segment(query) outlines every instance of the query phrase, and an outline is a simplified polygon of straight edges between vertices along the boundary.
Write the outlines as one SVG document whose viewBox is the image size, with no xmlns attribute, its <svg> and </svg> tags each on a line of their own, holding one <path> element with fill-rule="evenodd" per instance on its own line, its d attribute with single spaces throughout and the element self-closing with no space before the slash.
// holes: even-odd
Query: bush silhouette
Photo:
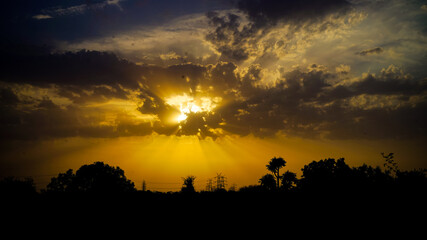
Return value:
<svg viewBox="0 0 427 240">
<path fill-rule="evenodd" d="M 194 182 L 196 177 L 192 176 L 188 176 L 184 178 L 182 178 L 184 182 L 182 187 L 181 190 L 182 193 L 195 193 Z"/>
<path fill-rule="evenodd" d="M 337 160 L 331 158 L 318 161 L 314 161 L 307 165 L 302 168 L 302 177 L 297 186 L 305 191 L 346 191 L 350 187 L 351 183 L 354 179 L 352 179 L 352 170 L 345 162 L 343 157 Z"/>
<path fill-rule="evenodd" d="M 50 183 L 47 186 L 47 191 L 52 192 L 66 192 L 71 191 L 71 190 L 73 187 L 73 179 L 75 176 L 72 169 L 70 169 L 65 173 L 59 173 L 57 178 L 52 178 Z"/>
<path fill-rule="evenodd" d="M 425 176 L 426 170 L 424 169 L 418 169 L 420 170 L 404 171 L 397 171 L 396 174 L 397 183 L 396 184 L 399 189 L 405 191 L 410 191 L 414 193 L 424 193 L 427 188 L 427 181 L 426 174 Z"/>
<path fill-rule="evenodd" d="M 323 160 L 314 161 L 307 165 L 302 169 L 303 174 L 297 185 L 298 189 L 307 192 L 317 192 L 321 191 L 325 192 L 334 193 L 379 194 L 405 191 L 415 193 L 424 192 L 427 186 L 427 179 L 424 170 L 401 171 L 396 168 L 393 172 L 386 166 L 384 171 L 379 167 L 373 167 L 365 164 L 361 166 L 352 168 L 347 165 L 342 157 L 337 160 L 331 158 Z M 388 154 L 388 157 L 393 155 Z"/>
<path fill-rule="evenodd" d="M 296 174 L 290 171 L 286 171 L 281 177 L 282 186 L 281 189 L 287 191 L 288 191 L 294 188 L 296 185 L 298 181 Z"/>
<path fill-rule="evenodd" d="M 0 193 L 4 196 L 25 196 L 34 195 L 36 194 L 36 190 L 33 179 L 31 178 L 26 178 L 23 180 L 18 179 L 13 177 L 7 177 L 0 181 Z"/>
<path fill-rule="evenodd" d="M 277 189 L 276 188 L 276 181 L 275 177 L 271 174 L 267 174 L 258 180 L 263 190 L 269 190 L 269 191 Z"/>
<path fill-rule="evenodd" d="M 110 193 L 131 192 L 136 191 L 134 183 L 127 179 L 124 174 L 124 171 L 118 167 L 113 167 L 103 163 L 104 162 L 96 162 L 92 164 L 81 166 L 74 175 L 72 168 L 65 173 L 60 173 L 57 178 L 52 178 L 51 182 L 47 185 L 47 192 L 80 192 L 103 193 Z"/>
</svg>

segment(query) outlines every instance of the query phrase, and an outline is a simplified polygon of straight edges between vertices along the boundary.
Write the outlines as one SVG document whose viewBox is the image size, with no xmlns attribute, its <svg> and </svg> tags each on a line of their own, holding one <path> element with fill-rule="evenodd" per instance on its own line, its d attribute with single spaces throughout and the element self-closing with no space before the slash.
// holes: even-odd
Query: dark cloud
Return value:
<svg viewBox="0 0 427 240">
<path fill-rule="evenodd" d="M 72 85 L 58 86 L 57 91 L 58 95 L 69 99 L 74 103 L 79 104 L 83 104 L 89 102 L 104 102 L 114 98 L 123 99 L 128 99 L 127 93 L 121 86 L 117 84 L 107 85 L 103 85 L 96 85 L 88 86 L 84 87 L 76 85 Z"/>
<path fill-rule="evenodd" d="M 52 53 L 48 47 L 40 47 L 28 45 L 5 45 L 0 48 L 1 53 L 0 66 L 0 80 L 4 82 L 19 84 L 29 84 L 39 87 L 49 87 L 56 86 L 59 95 L 68 98 L 76 103 L 83 103 L 89 101 L 103 101 L 113 98 L 127 99 L 127 94 L 125 89 L 138 89 L 142 70 L 136 65 L 125 60 L 120 59 L 112 53 L 82 50 L 78 52 Z"/>
<path fill-rule="evenodd" d="M 19 104 L 19 99 L 17 96 L 11 89 L 7 88 L 1 88 L 0 91 L 0 105 L 3 106 L 15 106 L 18 102 Z"/>
<path fill-rule="evenodd" d="M 396 94 L 408 96 L 421 94 L 427 90 L 427 81 L 417 81 L 412 79 L 398 78 L 388 77 L 383 75 L 383 74 L 377 77 L 370 74 L 361 81 L 353 83 L 350 87 L 354 92 L 356 94 L 370 94 L 391 95 Z"/>
<path fill-rule="evenodd" d="M 375 54 L 379 54 L 383 52 L 384 51 L 382 47 L 377 47 L 375 48 L 369 49 L 361 51 L 356 53 L 358 55 L 365 56 Z"/>
<path fill-rule="evenodd" d="M 202 139 L 209 137 L 215 139 L 219 136 L 213 132 L 214 126 L 218 124 L 215 120 L 215 114 L 211 113 L 201 112 L 196 113 L 189 113 L 186 120 L 182 123 L 179 129 L 176 134 L 179 136 L 182 135 L 195 135 Z M 209 123 L 208 121 L 209 118 Z"/>
<path fill-rule="evenodd" d="M 252 135 L 263 137 L 279 134 L 308 137 L 379 139 L 377 138 L 406 138 L 423 136 L 426 132 L 427 81 L 409 75 L 392 65 L 376 74 L 371 73 L 344 83 L 339 78 L 343 75 L 329 72 L 325 67 L 313 64 L 308 69 L 297 69 L 288 72 L 282 71 L 274 86 L 261 85 L 263 68 L 255 63 L 243 70 L 229 62 L 220 62 L 214 65 L 182 64 L 163 67 L 145 65 L 141 66 L 118 58 L 110 53 L 88 51 L 60 53 L 53 54 L 48 51 L 38 49 L 13 55 L 8 53 L 3 55 L 0 87 L 1 139 L 31 139 L 81 136 L 86 137 L 108 137 L 148 135 L 154 132 L 169 135 L 195 135 L 201 138 L 211 137 L 216 138 L 223 134 Z M 108 101 L 114 98 L 130 101 L 131 91 L 138 102 L 135 110 L 152 117 L 150 121 L 133 122 L 127 113 L 115 113 L 115 119 L 107 121 L 106 110 L 87 109 L 87 103 Z M 167 103 L 165 97 L 184 94 L 194 98 L 205 96 L 222 99 L 212 112 L 194 112 L 187 114 L 187 119 L 178 123 L 175 119 L 181 114 L 180 109 Z M 19 87 L 24 85 L 47 89 L 54 89 L 57 97 L 64 97 L 71 100 L 72 104 L 59 104 L 53 100 L 52 96 L 30 97 L 20 92 Z"/>
<path fill-rule="evenodd" d="M 1 119 L 2 122 L 1 127 L 1 139 L 36 139 L 43 138 L 47 136 L 52 137 L 62 137 L 70 135 L 76 130 L 74 124 L 78 121 L 74 118 L 78 117 L 70 113 L 73 111 L 64 111 L 47 98 L 45 98 L 38 102 L 34 102 L 35 106 L 32 111 L 22 111 L 16 108 L 10 109 L 6 114 L 7 117 Z M 66 127 L 71 125 L 73 127 Z"/>
<path fill-rule="evenodd" d="M 248 48 L 253 47 L 255 48 L 259 38 L 267 34 L 272 27 L 276 26 L 279 22 L 289 24 L 294 32 L 304 24 L 308 25 L 320 22 L 331 13 L 340 15 L 344 14 L 351 8 L 351 4 L 345 0 L 330 0 L 324 1 L 318 0 L 286 1 L 264 0 L 241 0 L 237 2 L 238 9 L 245 14 L 249 20 L 249 24 L 241 25 L 242 20 L 238 15 L 231 13 L 221 16 L 215 12 L 211 12 L 207 13 L 207 17 L 214 30 L 210 31 L 206 36 L 207 40 L 212 43 L 221 54 L 220 60 L 226 61 L 241 62 L 249 58 L 251 53 Z M 271 61 L 278 57 L 270 52 L 264 52 L 261 57 Z M 276 45 L 283 48 L 283 41 L 277 41 Z M 323 25 L 325 26 L 319 28 L 319 31 L 326 29 L 328 24 Z"/>
<path fill-rule="evenodd" d="M 125 136 L 142 136 L 152 134 L 152 128 L 150 123 L 133 123 L 125 121 L 118 121 L 113 125 L 100 125 L 99 123 L 105 120 L 105 115 L 101 112 L 86 112 L 77 106 L 69 106 L 65 108 L 59 106 L 54 103 L 47 96 L 42 99 L 34 102 L 35 106 L 29 110 L 22 111 L 16 108 L 6 108 L 1 106 L 2 110 L 5 110 L 0 118 L 1 125 L 0 130 L 0 140 L 9 140 L 13 139 L 26 140 L 48 139 L 70 137 L 98 137 L 107 138 Z M 122 119 L 126 119 L 125 115 Z"/>
<path fill-rule="evenodd" d="M 11 89 L 7 88 L 0 88 L 0 113 L 1 111 L 0 118 L 0 128 L 7 130 L 10 130 L 10 126 L 14 124 L 19 123 L 22 113 L 15 108 L 20 101 L 18 97 Z M 2 134 L 3 132 L 4 131 L 0 131 Z"/>
<path fill-rule="evenodd" d="M 212 26 L 215 27 L 215 30 L 206 35 L 206 39 L 210 42 L 214 44 L 219 52 L 221 53 L 220 60 L 227 61 L 232 61 L 239 62 L 247 59 L 249 56 L 244 47 L 248 40 L 249 39 L 245 38 L 252 34 L 246 31 L 250 30 L 247 28 L 241 31 L 239 30 L 240 24 L 240 17 L 234 14 L 229 14 L 225 16 L 220 16 L 215 12 L 208 12 L 207 16 Z"/>
<path fill-rule="evenodd" d="M 134 0 L 113 1 L 101 0 L 58 0 L 54 1 L 46 0 L 31 1 L 27 0 L 15 0 L 2 2 L 2 13 L 0 16 L 0 28 L 2 31 L 2 38 L 0 41 L 29 43 L 36 44 L 54 44 L 58 41 L 77 42 L 86 39 L 100 37 L 111 36 L 137 27 L 158 26 L 172 19 L 183 15 L 214 10 L 220 10 L 230 7 L 229 1 L 208 1 L 190 0 L 184 1 L 166 0 L 156 1 Z"/>
<path fill-rule="evenodd" d="M 246 100 L 233 102 L 217 110 L 226 124 L 222 127 L 227 131 L 245 135 L 251 133 L 257 136 L 264 136 L 273 135 L 282 130 L 288 127 L 292 128 L 299 124 L 306 122 L 309 119 L 314 117 L 315 112 L 308 112 L 303 104 L 307 102 L 315 101 L 318 95 L 322 92 L 329 86 L 326 82 L 330 74 L 315 70 L 307 72 L 297 70 L 284 74 L 282 79 L 272 88 L 258 87 L 252 83 L 260 79 L 259 72 L 260 68 L 254 67 L 243 76 L 241 80 L 241 95 L 246 96 Z"/>
<path fill-rule="evenodd" d="M 306 0 L 296 1 L 254 0 L 216 1 L 142 1 L 132 0 L 115 2 L 103 0 L 87 1 L 83 0 L 37 1 L 16 0 L 3 3 L 0 25 L 2 32 L 0 45 L 0 139 L 37 139 L 71 137 L 111 137 L 148 135 L 153 133 L 169 135 L 195 135 L 201 138 L 216 138 L 223 134 L 250 135 L 265 137 L 280 134 L 313 138 L 348 139 L 415 138 L 425 136 L 427 119 L 427 82 L 422 72 L 412 76 L 393 66 L 359 77 L 350 75 L 350 66 L 341 64 L 334 73 L 321 66 L 313 64 L 308 69 L 279 70 L 281 76 L 268 86 L 263 83 L 263 74 L 266 67 L 275 65 L 288 46 L 297 47 L 292 41 L 297 39 L 293 34 L 303 32 L 301 42 L 310 41 L 310 34 L 322 33 L 344 19 L 357 1 L 335 0 Z M 179 41 L 164 52 L 171 52 L 157 57 L 163 66 L 139 65 L 118 57 L 112 53 L 96 51 L 58 52 L 52 46 L 59 41 L 66 45 L 131 31 L 142 26 L 149 28 L 183 15 L 209 11 L 206 16 L 212 28 L 205 37 L 220 54 L 219 60 L 214 53 L 208 62 L 213 64 L 200 65 L 192 62 L 207 63 L 198 59 L 206 56 L 195 56 L 181 49 Z M 183 94 L 194 99 L 205 97 L 217 98 L 217 106 L 211 111 L 188 112 L 185 120 L 178 122 L 176 117 L 182 114 L 178 106 L 168 103 L 166 97 Z M 383 53 L 385 49 L 409 44 L 409 40 L 391 39 L 389 43 L 375 44 L 376 48 L 351 50 L 350 55 L 366 56 Z M 140 117 L 138 121 L 130 112 L 96 108 L 113 100 L 134 103 L 134 113 Z M 239 11 L 220 12 L 232 1 Z M 239 68 L 238 64 L 248 59 L 255 59 L 243 68 Z M 276 36 L 274 30 L 285 25 L 282 36 Z M 411 73 L 419 71 L 420 62 Z"/>
<path fill-rule="evenodd" d="M 0 77 L 2 81 L 18 83 L 29 83 L 38 86 L 46 86 L 50 84 L 65 85 L 74 85 L 85 86 L 106 84 L 110 86 L 119 83 L 126 87 L 137 87 L 136 83 L 139 77 L 139 71 L 136 65 L 125 60 L 121 60 L 115 54 L 104 52 L 82 50 L 78 52 L 54 53 L 46 53 L 45 48 L 27 46 L 23 47 L 31 50 L 27 53 L 18 54 L 23 50 L 18 51 L 10 50 L 10 45 L 2 46 L 0 66 L 2 71 Z M 22 45 L 11 46 L 14 48 L 21 48 Z"/>
<path fill-rule="evenodd" d="M 238 5 L 239 9 L 246 13 L 256 27 L 264 27 L 270 25 L 275 25 L 278 21 L 304 22 L 308 20 L 312 21 L 316 21 L 331 13 L 339 11 L 345 11 L 350 7 L 350 3 L 345 0 L 302 0 L 298 1 L 288 0 L 283 1 L 267 0 L 239 0 Z"/>
<path fill-rule="evenodd" d="M 88 110 L 87 103 L 107 102 L 113 99 L 129 100 L 129 91 L 138 90 L 143 86 L 141 77 L 145 69 L 118 57 L 110 53 L 84 50 L 77 52 L 53 53 L 50 48 L 16 44 L 1 47 L 0 80 L 0 107 L 2 114 L 0 119 L 2 124 L 1 139 L 31 139 L 69 137 L 110 137 L 144 135 L 153 133 L 151 123 L 131 122 L 128 116 L 120 117 L 118 112 L 115 120 L 105 123 L 107 119 L 106 110 L 92 108 Z M 27 93 L 21 93 L 22 87 L 32 89 L 50 89 L 49 97 L 45 91 L 41 97 L 28 96 Z M 56 93 L 57 97 L 67 98 L 73 103 L 69 105 L 59 105 L 51 100 L 52 93 Z"/>
<path fill-rule="evenodd" d="M 368 74 L 364 77 L 345 86 L 341 85 L 326 89 L 319 94 L 317 100 L 321 102 L 327 102 L 344 99 L 365 94 L 368 95 L 380 95 L 384 97 L 389 96 L 397 95 L 402 97 L 402 99 L 407 99 L 411 96 L 422 96 L 427 90 L 427 79 L 415 79 L 410 75 L 405 74 L 395 66 L 392 65 L 386 69 L 383 69 L 378 75 L 372 74 Z"/>
<path fill-rule="evenodd" d="M 405 105 L 395 109 L 385 108 L 362 109 L 358 108 L 350 110 L 344 106 L 337 107 L 326 111 L 336 118 L 326 125 L 320 127 L 319 130 L 323 130 L 328 133 L 324 136 L 331 139 L 415 139 L 424 137 L 427 132 L 427 128 L 425 123 L 427 120 L 427 103 L 425 98 L 422 102 L 412 105 Z"/>
<path fill-rule="evenodd" d="M 315 138 L 320 137 L 343 139 L 359 138 L 368 139 L 393 138 L 410 138 L 423 136 L 427 130 L 426 122 L 427 116 L 425 111 L 426 101 L 425 95 L 427 91 L 425 81 L 416 80 L 406 77 L 392 67 L 383 71 L 379 76 L 369 75 L 351 84 L 333 86 L 327 83 L 336 76 L 323 70 L 313 69 L 307 71 L 297 70 L 283 74 L 283 78 L 274 87 L 266 88 L 252 86 L 251 94 L 248 94 L 246 100 L 237 100 L 221 107 L 216 111 L 220 115 L 224 124 L 220 126 L 226 131 L 241 135 L 253 134 L 262 137 L 280 133 L 289 135 Z M 243 75 L 241 89 L 243 91 Z"/>
<path fill-rule="evenodd" d="M 212 85 L 215 86 L 214 91 L 220 92 L 224 93 L 230 90 L 236 89 L 239 85 L 240 82 L 235 72 L 237 68 L 235 64 L 228 62 L 220 62 L 214 65 L 209 65 L 207 71 L 209 80 L 208 85 Z"/>
<path fill-rule="evenodd" d="M 88 51 L 57 53 L 50 53 L 50 49 L 28 46 L 23 46 L 30 51 L 15 51 L 10 48 L 3 48 L 1 67 L 1 78 L 3 86 L 18 86 L 25 85 L 37 87 L 44 89 L 54 89 L 57 95 L 71 100 L 73 104 L 67 107 L 56 105 L 47 97 L 40 100 L 29 97 L 27 102 L 20 101 L 17 95 L 9 88 L 2 88 L 0 97 L 2 108 L 7 115 L 1 119 L 6 123 L 2 137 L 20 138 L 65 137 L 81 136 L 102 137 L 124 136 L 150 133 L 154 130 L 162 134 L 171 134 L 190 135 L 202 132 L 204 137 L 211 135 L 206 127 L 199 124 L 200 119 L 206 121 L 207 116 L 190 116 L 186 122 L 182 123 L 183 129 L 178 133 L 179 124 L 173 120 L 181 113 L 178 108 L 168 105 L 158 93 L 164 91 L 177 94 L 188 93 L 195 95 L 201 89 L 220 96 L 233 88 L 237 88 L 238 80 L 234 72 L 236 66 L 230 63 L 222 63 L 206 66 L 191 64 L 174 65 L 167 67 L 141 66 L 119 59 L 113 54 L 104 52 Z M 105 121 L 105 113 L 101 112 L 91 115 L 81 109 L 86 107 L 86 103 L 107 102 L 114 98 L 128 100 L 130 91 L 139 91 L 138 97 L 140 106 L 135 109 L 142 113 L 156 116 L 158 120 L 153 124 L 116 123 L 111 126 L 98 126 L 101 122 Z M 189 126 L 195 128 L 197 132 L 192 131 Z M 212 117 L 208 123 L 213 124 Z"/>
</svg>

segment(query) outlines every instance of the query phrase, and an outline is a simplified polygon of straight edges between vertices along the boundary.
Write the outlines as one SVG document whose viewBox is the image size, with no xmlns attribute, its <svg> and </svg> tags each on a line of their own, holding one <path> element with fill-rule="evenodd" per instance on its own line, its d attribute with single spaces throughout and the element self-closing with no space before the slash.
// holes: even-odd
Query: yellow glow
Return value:
<svg viewBox="0 0 427 240">
<path fill-rule="evenodd" d="M 217 98 L 212 99 L 209 97 L 205 97 L 195 98 L 184 93 L 183 95 L 177 95 L 165 98 L 165 102 L 169 105 L 179 108 L 181 114 L 176 117 L 176 121 L 179 123 L 187 119 L 189 113 L 208 112 L 212 112 L 213 110 L 222 99 L 217 97 Z"/>
<path fill-rule="evenodd" d="M 187 119 L 187 115 L 183 113 L 182 113 L 178 116 L 177 121 L 179 122 L 183 121 Z"/>
</svg>

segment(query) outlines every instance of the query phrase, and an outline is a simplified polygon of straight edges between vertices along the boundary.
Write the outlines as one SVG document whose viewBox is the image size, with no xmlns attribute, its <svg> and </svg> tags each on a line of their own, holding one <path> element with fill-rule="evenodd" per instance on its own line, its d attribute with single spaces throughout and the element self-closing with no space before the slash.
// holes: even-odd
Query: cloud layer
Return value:
<svg viewBox="0 0 427 240">
<path fill-rule="evenodd" d="M 200 5 L 182 14 L 175 13 L 164 18 L 174 20 L 160 26 L 155 24 L 141 24 L 137 9 L 145 9 L 144 4 L 136 1 L 95 1 L 92 5 L 75 0 L 59 7 L 45 1 L 30 11 L 16 15 L 15 20 L 20 24 L 10 25 L 11 15 L 3 16 L 2 29 L 12 37 L 7 41 L 1 40 L 0 81 L 1 139 L 37 139 L 67 137 L 106 137 L 139 136 L 154 134 L 177 135 L 195 135 L 202 139 L 209 137 L 214 138 L 230 135 L 266 137 L 278 135 L 334 139 L 399 139 L 424 137 L 426 133 L 427 114 L 427 84 L 425 62 L 427 38 L 423 23 L 426 16 L 421 3 L 414 1 L 409 4 L 394 0 L 387 4 L 381 1 L 309 0 L 298 1 L 242 0 L 236 2 L 235 8 L 224 10 L 225 2 L 217 9 Z M 119 25 L 109 24 L 107 28 L 83 29 L 72 28 L 69 32 L 48 34 L 48 29 L 56 29 L 71 20 L 86 22 L 100 21 L 97 14 L 120 18 Z M 13 41 L 19 32 L 34 33 L 35 39 L 57 44 L 43 46 L 38 40 L 33 44 Z M 162 8 L 167 1 L 151 5 L 152 9 Z M 401 11 L 398 20 L 389 17 Z M 10 3 L 11 12 L 18 7 Z M 41 31 L 31 30 L 35 26 L 41 27 Z M 121 18 L 126 13 L 129 18 Z"/>
<path fill-rule="evenodd" d="M 346 72 L 330 71 L 324 66 L 314 64 L 305 69 L 297 68 L 291 71 L 283 71 L 273 86 L 262 85 L 263 69 L 257 64 L 242 69 L 233 63 L 221 62 L 216 64 L 202 65 L 188 63 L 165 67 L 137 65 L 118 58 L 114 54 L 90 51 L 58 54 L 47 54 L 38 52 L 38 54 L 9 56 L 7 62 L 2 62 L 2 86 L 0 94 L 2 113 L 2 139 L 16 138 L 20 139 L 53 137 L 110 137 L 154 134 L 196 135 L 201 138 L 210 137 L 215 138 L 227 134 L 246 135 L 251 134 L 259 137 L 272 136 L 278 134 L 316 138 L 320 137 L 345 139 L 352 138 L 376 139 L 381 138 L 407 138 L 420 137 L 426 134 L 426 100 L 427 80 L 415 79 L 398 67 L 391 65 L 375 74 L 371 73 L 349 80 Z M 205 102 L 214 106 L 210 111 L 188 112 L 186 120 L 179 123 L 171 120 L 181 112 L 178 106 L 167 102 L 168 96 L 183 95 L 184 93 L 200 106 Z M 116 111 L 111 107 L 114 102 L 132 105 L 129 111 Z M 23 85 L 31 90 L 24 91 Z"/>
</svg>

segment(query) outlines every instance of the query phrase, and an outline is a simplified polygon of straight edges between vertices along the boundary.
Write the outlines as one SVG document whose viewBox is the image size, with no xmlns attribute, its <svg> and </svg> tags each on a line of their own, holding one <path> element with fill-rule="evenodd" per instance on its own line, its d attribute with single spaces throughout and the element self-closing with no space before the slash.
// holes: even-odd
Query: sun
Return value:
<svg viewBox="0 0 427 240">
<path fill-rule="evenodd" d="M 188 114 L 192 113 L 207 112 L 212 112 L 217 105 L 217 103 L 222 100 L 217 98 L 216 99 L 212 99 L 208 97 L 195 98 L 184 93 L 183 95 L 177 95 L 167 98 L 165 98 L 165 102 L 169 105 L 176 107 L 181 113 L 174 118 L 174 122 L 181 123 L 188 119 Z"/>
<path fill-rule="evenodd" d="M 178 123 L 179 123 L 187 119 L 188 116 L 184 113 L 180 112 L 182 113 L 176 118 L 178 119 L 176 119 Z"/>
<path fill-rule="evenodd" d="M 176 119 L 178 123 L 180 123 L 188 118 L 188 115 L 186 114 L 192 113 L 196 113 L 202 111 L 200 107 L 194 104 L 194 102 L 190 101 L 183 104 L 182 102 L 180 105 L 180 115 L 178 115 L 177 119 Z"/>
</svg>

